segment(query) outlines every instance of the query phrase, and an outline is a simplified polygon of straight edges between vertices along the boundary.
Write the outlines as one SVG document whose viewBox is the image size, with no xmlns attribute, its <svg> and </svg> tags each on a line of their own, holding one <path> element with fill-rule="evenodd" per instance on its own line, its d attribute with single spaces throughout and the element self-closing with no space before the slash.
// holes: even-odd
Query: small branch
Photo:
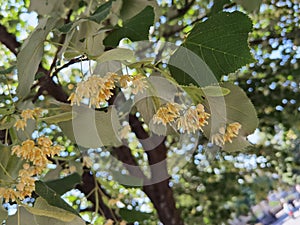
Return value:
<svg viewBox="0 0 300 225">
<path fill-rule="evenodd" d="M 185 6 L 182 8 L 176 11 L 179 12 L 175 15 L 169 18 L 169 22 L 173 20 L 181 17 L 185 15 L 188 10 L 192 7 L 196 0 L 191 0 L 191 2 L 188 2 L 188 0 L 185 1 Z"/>
<path fill-rule="evenodd" d="M 6 46 L 14 55 L 17 55 L 18 51 L 18 49 L 21 45 L 18 41 L 17 43 L 16 37 L 12 34 L 7 31 L 6 27 L 1 24 L 0 25 L 0 42 Z"/>
<path fill-rule="evenodd" d="M 50 75 L 53 69 L 54 69 L 57 62 L 58 54 L 62 48 L 62 44 L 64 43 L 66 36 L 66 34 L 63 34 L 60 39 L 59 44 L 58 46 L 53 60 L 48 73 L 50 73 L 47 75 Z M 70 22 L 70 18 L 73 11 L 74 10 L 70 10 L 68 13 L 67 17 L 66 17 L 64 25 L 65 24 L 66 24 Z"/>
<path fill-rule="evenodd" d="M 69 62 L 58 68 L 52 73 L 52 76 L 56 76 L 60 71 L 70 66 L 71 65 L 84 61 L 88 61 L 89 59 L 84 56 L 81 56 L 70 60 Z"/>
</svg>

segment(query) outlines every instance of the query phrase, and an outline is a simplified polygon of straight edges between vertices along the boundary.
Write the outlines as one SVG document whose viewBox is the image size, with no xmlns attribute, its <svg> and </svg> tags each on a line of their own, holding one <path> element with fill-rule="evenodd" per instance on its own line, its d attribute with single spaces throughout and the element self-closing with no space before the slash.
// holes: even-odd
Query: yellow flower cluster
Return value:
<svg viewBox="0 0 300 225">
<path fill-rule="evenodd" d="M 102 77 L 95 75 L 90 76 L 87 80 L 78 83 L 76 90 L 70 96 L 68 100 L 70 100 L 72 105 L 80 105 L 80 102 L 85 98 L 89 98 L 89 107 L 93 106 L 97 108 L 100 104 L 104 104 L 110 99 L 113 94 L 112 90 L 116 87 L 116 83 L 122 88 L 126 88 L 130 86 L 132 87 L 132 94 L 136 94 L 143 91 L 147 86 L 146 81 L 144 76 L 140 75 L 130 76 L 132 75 L 124 75 L 120 76 L 114 73 L 107 73 L 106 76 Z"/>
<path fill-rule="evenodd" d="M 162 123 L 164 125 L 175 123 L 177 129 L 183 132 L 191 133 L 195 133 L 198 129 L 202 131 L 202 127 L 209 123 L 207 121 L 210 115 L 209 113 L 206 113 L 203 105 L 199 103 L 197 106 L 192 106 L 186 109 L 186 108 L 176 103 L 167 103 L 166 106 L 160 107 L 156 113 L 153 117 L 153 122 L 158 124 Z"/>
<path fill-rule="evenodd" d="M 21 118 L 23 119 L 18 119 L 14 125 L 18 131 L 20 129 L 23 130 L 24 130 L 27 124 L 27 120 L 30 119 L 35 119 L 41 116 L 42 114 L 42 109 L 40 108 L 33 108 L 35 109 L 30 109 L 22 110 L 21 114 Z"/>
<path fill-rule="evenodd" d="M 239 131 L 241 128 L 241 124 L 237 122 L 227 124 L 226 131 L 224 127 L 222 127 L 220 128 L 218 133 L 214 134 L 213 134 L 211 139 L 212 143 L 217 145 L 221 147 L 223 147 L 226 142 L 228 142 L 232 143 L 232 139 L 238 136 L 239 132 Z"/>
<path fill-rule="evenodd" d="M 14 201 L 17 199 L 23 199 L 27 196 L 31 196 L 31 194 L 35 188 L 35 176 L 40 175 L 50 162 L 46 157 L 52 157 L 60 152 L 64 148 L 61 146 L 52 146 L 52 141 L 47 137 L 43 136 L 37 139 L 37 144 L 32 140 L 28 140 L 24 141 L 21 145 L 14 146 L 11 152 L 27 162 L 23 164 L 23 169 L 19 170 L 18 177 L 9 187 L 0 187 L 0 197 L 3 197 L 7 202 L 10 200 Z"/>
</svg>

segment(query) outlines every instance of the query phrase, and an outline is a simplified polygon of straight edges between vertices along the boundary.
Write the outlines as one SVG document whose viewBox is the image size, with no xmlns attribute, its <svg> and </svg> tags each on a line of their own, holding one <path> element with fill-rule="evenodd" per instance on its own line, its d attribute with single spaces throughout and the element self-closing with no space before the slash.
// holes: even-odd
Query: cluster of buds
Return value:
<svg viewBox="0 0 300 225">
<path fill-rule="evenodd" d="M 44 170 L 50 162 L 46 157 L 52 157 L 59 154 L 62 149 L 63 151 L 63 146 L 52 146 L 53 144 L 51 140 L 47 137 L 42 136 L 37 139 L 37 145 L 34 141 L 29 139 L 25 141 L 23 141 L 21 145 L 17 145 L 12 147 L 12 154 L 13 154 L 26 161 L 23 165 L 23 169 L 19 170 L 17 179 L 16 179 L 11 182 L 5 187 L 0 187 L 0 197 L 4 198 L 7 203 L 10 200 L 14 201 L 17 199 L 21 200 L 28 196 L 31 196 L 31 194 L 35 189 L 35 180 L 36 176 L 40 175 Z"/>
<path fill-rule="evenodd" d="M 90 76 L 87 80 L 80 82 L 77 86 L 75 92 L 72 93 L 69 98 L 71 105 L 80 105 L 80 102 L 85 98 L 89 99 L 89 107 L 93 107 L 98 108 L 101 104 L 105 104 L 111 97 L 113 94 L 113 90 L 118 84 L 121 88 L 125 88 L 132 87 L 132 94 L 136 94 L 144 91 L 147 86 L 146 79 L 143 75 L 123 75 L 121 76 L 114 73 L 107 73 L 106 76 L 102 77 L 95 75 Z"/>
<path fill-rule="evenodd" d="M 157 124 L 161 124 L 165 125 L 169 124 L 172 126 L 175 124 L 176 129 L 182 132 L 193 133 L 199 130 L 203 131 L 202 127 L 208 124 L 208 119 L 210 116 L 210 114 L 206 112 L 203 105 L 199 103 L 198 105 L 187 108 L 183 106 L 176 103 L 168 103 L 164 106 L 160 107 L 156 113 L 153 117 L 153 122 Z"/>
<path fill-rule="evenodd" d="M 40 108 L 36 108 L 32 109 L 27 109 L 22 111 L 21 114 L 21 118 L 16 121 L 14 125 L 18 131 L 20 129 L 24 131 L 24 130 L 27 125 L 27 120 L 29 119 L 33 119 L 33 120 L 41 116 L 43 110 Z"/>
<path fill-rule="evenodd" d="M 219 128 L 219 132 L 215 134 L 213 134 L 211 139 L 212 143 L 221 147 L 223 147 L 226 142 L 232 143 L 233 138 L 237 137 L 241 128 L 241 124 L 237 122 L 232 123 L 228 124 L 226 128 L 223 127 Z"/>
</svg>

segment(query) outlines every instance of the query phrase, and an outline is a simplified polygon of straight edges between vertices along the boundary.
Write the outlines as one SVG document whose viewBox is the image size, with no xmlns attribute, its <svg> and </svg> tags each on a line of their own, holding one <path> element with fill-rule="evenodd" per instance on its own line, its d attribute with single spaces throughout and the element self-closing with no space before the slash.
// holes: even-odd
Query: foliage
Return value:
<svg viewBox="0 0 300 225">
<path fill-rule="evenodd" d="M 3 58 L 0 62 L 0 113 L 0 194 L 5 208 L 0 208 L 0 219 L 6 224 L 134 224 L 155 224 L 159 221 L 165 224 L 228 224 L 230 217 L 246 214 L 252 206 L 263 199 L 274 184 L 266 175 L 277 173 L 282 181 L 292 183 L 298 180 L 300 160 L 292 161 L 290 148 L 299 155 L 297 112 L 298 72 L 297 31 L 299 9 L 295 3 L 278 1 L 220 1 L 178 0 L 174 1 L 120 0 L 98 1 L 91 0 L 73 1 L 17 1 L 13 4 L 1 1 L 0 48 Z M 257 141 L 257 146 L 251 145 L 247 139 L 255 130 Z M 7 216 L 12 204 L 18 204 L 17 214 Z M 33 28 L 24 22 L 23 17 L 38 22 Z M 24 196 L 25 187 L 34 188 Z"/>
</svg>

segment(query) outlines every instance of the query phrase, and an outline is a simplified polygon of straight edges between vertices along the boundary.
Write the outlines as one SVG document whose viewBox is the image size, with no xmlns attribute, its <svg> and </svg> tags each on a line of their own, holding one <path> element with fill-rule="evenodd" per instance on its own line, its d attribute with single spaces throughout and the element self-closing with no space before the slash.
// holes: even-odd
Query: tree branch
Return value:
<svg viewBox="0 0 300 225">
<path fill-rule="evenodd" d="M 169 176 L 167 170 L 167 165 L 166 161 L 167 155 L 167 149 L 165 145 L 165 138 L 162 139 L 154 134 L 152 138 L 153 141 L 149 140 L 149 135 L 144 129 L 141 122 L 135 115 L 130 115 L 129 120 L 130 125 L 132 130 L 140 141 L 148 157 L 151 173 L 151 178 L 152 184 L 143 186 L 143 190 L 151 200 L 155 207 L 159 216 L 159 218 L 164 225 L 182 225 L 184 224 L 180 216 L 180 212 L 176 209 L 176 203 L 174 198 L 173 191 L 169 185 Z M 158 143 L 154 140 L 160 140 L 160 143 Z"/>
<path fill-rule="evenodd" d="M 18 51 L 18 49 L 21 45 L 18 41 L 17 43 L 16 37 L 8 32 L 6 27 L 1 24 L 0 25 L 0 42 L 4 45 L 15 55 L 17 55 Z"/>
</svg>

